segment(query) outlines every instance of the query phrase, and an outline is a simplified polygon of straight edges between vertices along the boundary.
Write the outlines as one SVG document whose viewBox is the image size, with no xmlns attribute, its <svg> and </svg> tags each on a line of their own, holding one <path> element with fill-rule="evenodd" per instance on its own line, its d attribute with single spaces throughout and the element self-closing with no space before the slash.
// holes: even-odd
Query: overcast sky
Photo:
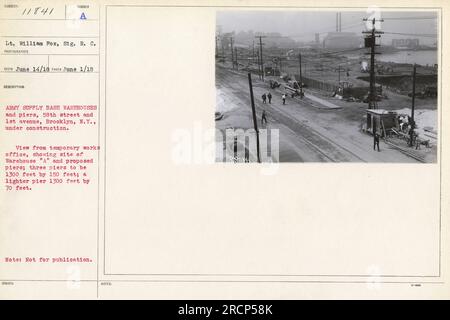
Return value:
<svg viewBox="0 0 450 320">
<path fill-rule="evenodd" d="M 238 11 L 234 10 L 232 11 L 221 11 L 217 13 L 217 25 L 221 26 L 223 32 L 240 31 L 245 31 L 252 30 L 255 32 L 278 32 L 286 36 L 292 36 L 295 40 L 304 41 L 313 40 L 316 32 L 322 33 L 321 38 L 329 31 L 335 31 L 336 27 L 336 11 L 262 11 Z M 429 11 L 408 11 L 410 12 L 386 11 L 381 10 L 381 18 L 385 20 L 381 24 L 381 31 L 387 32 L 382 37 L 382 43 L 390 43 L 392 38 L 419 38 L 422 44 L 432 44 L 438 40 L 434 37 L 421 37 L 414 34 L 437 34 L 438 20 L 437 12 Z M 365 28 L 365 23 L 361 20 L 369 16 L 367 12 L 346 11 L 342 11 L 341 18 L 342 31 L 348 31 L 360 34 Z M 407 33 L 407 35 L 395 35 L 389 34 L 390 32 L 399 33 Z M 418 19 L 416 18 L 430 17 L 433 19 Z"/>
</svg>

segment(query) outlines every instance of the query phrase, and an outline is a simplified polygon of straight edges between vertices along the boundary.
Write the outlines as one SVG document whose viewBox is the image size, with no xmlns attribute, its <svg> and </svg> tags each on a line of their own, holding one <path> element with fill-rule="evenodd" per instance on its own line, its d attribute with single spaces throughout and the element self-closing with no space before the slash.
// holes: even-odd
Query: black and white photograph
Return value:
<svg viewBox="0 0 450 320">
<path fill-rule="evenodd" d="M 215 68 L 216 103 L 215 110 L 216 142 L 216 162 L 370 162 L 393 163 L 436 163 L 438 150 L 439 88 L 439 16 L 437 11 L 394 11 L 372 7 L 362 11 L 328 10 L 305 11 L 297 10 L 222 10 L 216 14 Z"/>
<path fill-rule="evenodd" d="M 434 300 L 450 298 L 450 206 L 449 161 L 450 93 L 450 2 L 446 0 L 377 1 L 235 0 L 89 0 L 81 2 L 54 0 L 0 0 L 0 103 L 2 107 L 0 141 L 2 190 L 0 196 L 0 299 L 112 300 L 127 299 L 156 300 L 166 319 L 290 319 L 290 314 L 304 311 L 300 305 L 284 306 L 282 300 Z"/>
</svg>

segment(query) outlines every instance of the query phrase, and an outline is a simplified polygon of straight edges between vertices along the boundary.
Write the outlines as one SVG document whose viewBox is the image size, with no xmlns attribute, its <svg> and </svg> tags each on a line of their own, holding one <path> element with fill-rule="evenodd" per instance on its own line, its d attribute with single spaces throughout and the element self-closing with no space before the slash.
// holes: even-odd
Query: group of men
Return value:
<svg viewBox="0 0 450 320">
<path fill-rule="evenodd" d="M 401 131 L 404 132 L 405 132 L 409 131 L 410 127 L 410 117 L 408 116 L 399 116 L 399 126 Z"/>
<path fill-rule="evenodd" d="M 269 104 L 271 104 L 272 96 L 272 95 L 270 92 L 266 94 L 265 92 L 262 96 L 263 105 L 264 104 L 266 104 L 268 99 Z M 286 94 L 283 94 L 282 97 L 283 105 L 287 104 L 286 103 Z"/>
<path fill-rule="evenodd" d="M 268 100 L 269 105 L 270 104 L 271 104 L 272 99 L 272 95 L 269 91 L 267 94 L 263 92 L 262 99 L 263 104 L 266 104 Z M 266 112 L 264 108 L 262 113 L 261 120 L 261 124 L 262 126 L 265 122 L 267 125 L 267 121 Z M 286 94 L 283 94 L 281 98 L 284 106 L 286 103 Z"/>
<path fill-rule="evenodd" d="M 270 105 L 271 103 L 272 96 L 270 92 L 266 94 L 265 92 L 262 96 L 262 100 L 265 105 L 266 103 L 266 101 L 267 99 Z"/>
</svg>

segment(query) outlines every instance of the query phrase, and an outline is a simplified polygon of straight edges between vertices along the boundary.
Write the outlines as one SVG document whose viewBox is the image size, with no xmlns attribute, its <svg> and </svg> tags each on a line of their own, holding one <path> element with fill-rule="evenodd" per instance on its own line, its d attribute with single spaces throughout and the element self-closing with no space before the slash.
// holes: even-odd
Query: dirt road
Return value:
<svg viewBox="0 0 450 320">
<path fill-rule="evenodd" d="M 282 104 L 280 91 L 269 89 L 269 86 L 253 76 L 254 92 L 258 121 L 260 126 L 262 110 L 266 110 L 268 124 L 262 128 L 278 128 L 280 133 L 279 162 L 398 162 L 416 162 L 418 161 L 405 155 L 381 141 L 380 144 L 381 152 L 373 151 L 373 137 L 359 132 L 359 122 L 346 120 L 339 115 L 340 109 L 316 108 L 309 103 L 287 97 L 286 106 Z M 218 97 L 221 105 L 217 108 L 224 110 L 224 118 L 216 123 L 217 129 L 225 129 L 229 127 L 247 129 L 253 127 L 248 86 L 247 74 L 234 71 L 218 66 L 216 70 L 216 85 Z M 260 96 L 268 91 L 273 95 L 272 104 L 263 104 Z"/>
</svg>

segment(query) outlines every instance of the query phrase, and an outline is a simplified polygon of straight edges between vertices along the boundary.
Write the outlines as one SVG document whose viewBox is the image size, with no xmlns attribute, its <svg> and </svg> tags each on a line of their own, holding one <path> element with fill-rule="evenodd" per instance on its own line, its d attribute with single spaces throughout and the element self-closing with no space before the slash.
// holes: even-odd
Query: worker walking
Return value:
<svg viewBox="0 0 450 320">
<path fill-rule="evenodd" d="M 266 102 L 266 96 L 265 92 L 262 96 L 263 103 L 265 104 Z"/>
<path fill-rule="evenodd" d="M 272 96 L 270 92 L 269 92 L 267 96 L 269 104 L 271 104 L 271 102 Z"/>
<path fill-rule="evenodd" d="M 263 125 L 264 121 L 267 125 L 266 111 L 264 110 L 263 110 L 261 118 L 261 125 Z"/>
<path fill-rule="evenodd" d="M 282 96 L 283 105 L 285 105 L 286 97 L 286 96 L 284 93 Z"/>
<path fill-rule="evenodd" d="M 379 140 L 380 137 L 378 133 L 375 133 L 374 138 L 374 149 L 375 151 L 377 146 L 378 153 L 379 151 L 380 153 Z"/>
</svg>

